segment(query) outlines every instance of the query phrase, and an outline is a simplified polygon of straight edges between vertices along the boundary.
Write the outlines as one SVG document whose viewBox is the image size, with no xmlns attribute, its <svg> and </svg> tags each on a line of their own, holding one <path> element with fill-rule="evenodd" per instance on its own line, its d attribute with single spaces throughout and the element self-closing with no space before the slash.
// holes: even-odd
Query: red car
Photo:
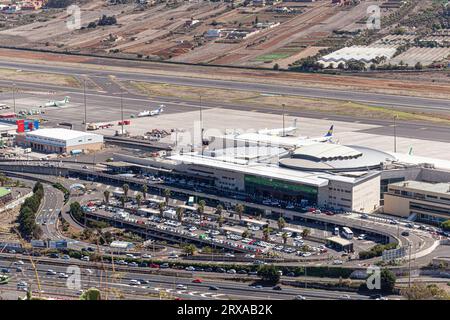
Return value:
<svg viewBox="0 0 450 320">
<path fill-rule="evenodd" d="M 159 265 L 157 264 L 152 263 L 152 265 L 151 263 L 149 267 L 152 268 L 159 268 Z"/>
<path fill-rule="evenodd" d="M 326 211 L 325 214 L 328 215 L 334 215 L 334 212 L 330 211 Z"/>
<path fill-rule="evenodd" d="M 198 278 L 196 279 L 195 279 L 191 282 L 196 283 L 202 283 L 202 280 Z"/>
</svg>

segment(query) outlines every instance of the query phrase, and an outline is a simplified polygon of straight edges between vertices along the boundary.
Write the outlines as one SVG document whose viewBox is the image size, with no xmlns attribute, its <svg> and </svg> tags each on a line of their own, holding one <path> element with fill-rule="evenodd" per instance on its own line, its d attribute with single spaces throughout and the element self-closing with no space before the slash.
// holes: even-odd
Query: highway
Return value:
<svg viewBox="0 0 450 320">
<path fill-rule="evenodd" d="M 254 280 L 240 282 L 222 279 L 213 274 L 203 278 L 201 283 L 193 283 L 193 279 L 199 279 L 195 273 L 182 276 L 178 276 L 175 271 L 173 276 L 154 274 L 147 274 L 142 271 L 138 273 L 131 272 L 112 272 L 102 270 L 100 265 L 91 262 L 92 268 L 81 267 L 80 272 L 82 289 L 94 286 L 110 292 L 125 294 L 132 294 L 143 297 L 161 292 L 167 297 L 171 296 L 183 299 L 212 299 L 217 300 L 240 299 L 255 299 L 259 300 L 270 299 L 277 299 L 288 300 L 292 299 L 297 295 L 301 295 L 308 299 L 333 300 L 339 299 L 343 294 L 347 294 L 353 299 L 363 300 L 370 298 L 366 295 L 330 290 L 325 290 L 298 288 L 282 285 L 282 290 L 273 290 L 272 286 L 254 287 Z M 59 273 L 69 274 L 68 267 L 77 265 L 77 261 L 66 261 L 60 266 L 37 261 L 35 263 L 41 289 L 48 293 L 50 289 L 57 289 L 58 294 L 64 294 L 68 296 L 76 296 L 79 289 L 67 289 L 67 279 L 58 277 Z M 17 272 L 14 265 L 9 261 L 0 260 L 0 268 L 10 268 L 11 281 L 8 285 L 12 290 L 18 281 L 24 280 L 36 291 L 38 287 L 35 272 L 30 262 L 23 259 L 24 264 L 20 266 L 24 271 Z M 129 285 L 132 279 L 142 280 L 140 285 Z M 49 269 L 55 271 L 57 275 L 46 274 Z M 210 286 L 215 286 L 219 290 L 211 290 Z M 180 289 L 181 285 L 186 287 Z"/>
</svg>

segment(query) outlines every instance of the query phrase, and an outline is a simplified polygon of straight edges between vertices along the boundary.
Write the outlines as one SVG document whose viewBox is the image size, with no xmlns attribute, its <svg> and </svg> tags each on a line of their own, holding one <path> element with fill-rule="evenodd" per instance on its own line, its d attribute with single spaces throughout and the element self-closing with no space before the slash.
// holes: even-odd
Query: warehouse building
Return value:
<svg viewBox="0 0 450 320">
<path fill-rule="evenodd" d="M 405 181 L 403 182 L 395 183 L 388 185 L 388 191 L 384 196 L 384 212 L 390 214 L 406 218 L 411 217 L 419 221 L 436 224 L 450 219 L 450 183 L 431 183 L 416 181 Z"/>
<path fill-rule="evenodd" d="M 80 150 L 81 152 L 92 151 L 96 151 L 102 149 L 103 145 L 103 136 L 96 134 L 79 131 L 60 128 L 46 128 L 26 133 L 25 140 L 26 146 L 31 147 L 34 151 L 49 153 L 68 153 Z"/>
</svg>

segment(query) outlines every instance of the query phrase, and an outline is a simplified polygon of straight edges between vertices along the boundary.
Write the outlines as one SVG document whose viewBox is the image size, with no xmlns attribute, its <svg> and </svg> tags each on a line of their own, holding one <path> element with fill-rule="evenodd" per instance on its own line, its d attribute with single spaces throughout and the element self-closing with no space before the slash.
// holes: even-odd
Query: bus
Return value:
<svg viewBox="0 0 450 320">
<path fill-rule="evenodd" d="M 351 229 L 347 227 L 343 227 L 342 230 L 342 235 L 347 239 L 352 239 L 354 235 Z"/>
</svg>

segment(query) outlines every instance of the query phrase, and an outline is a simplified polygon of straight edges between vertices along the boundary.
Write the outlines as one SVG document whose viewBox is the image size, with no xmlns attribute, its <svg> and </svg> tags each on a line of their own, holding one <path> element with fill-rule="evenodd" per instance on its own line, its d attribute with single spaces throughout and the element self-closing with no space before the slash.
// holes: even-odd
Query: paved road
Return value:
<svg viewBox="0 0 450 320">
<path fill-rule="evenodd" d="M 205 278 L 202 283 L 193 283 L 192 280 L 196 278 L 195 274 L 187 277 L 162 275 L 158 274 L 135 273 L 134 271 L 124 272 L 118 272 L 113 277 L 111 272 L 106 273 L 97 267 L 96 263 L 91 263 L 92 267 L 89 273 L 85 267 L 80 268 L 81 282 L 83 288 L 94 286 L 102 288 L 109 287 L 126 294 L 133 294 L 144 296 L 150 293 L 158 294 L 160 292 L 184 299 L 211 299 L 216 300 L 237 299 L 280 299 L 287 300 L 292 299 L 297 295 L 301 295 L 309 299 L 333 300 L 338 299 L 343 294 L 347 294 L 353 299 L 361 300 L 369 298 L 365 295 L 337 291 L 299 288 L 283 286 L 281 291 L 273 290 L 271 286 L 257 289 L 251 287 L 253 281 L 240 283 L 235 281 L 228 281 L 221 279 Z M 61 293 L 70 294 L 75 294 L 77 290 L 67 288 L 67 280 L 54 275 L 48 275 L 46 271 L 50 269 L 58 273 L 70 273 L 67 267 L 76 265 L 76 262 L 68 261 L 66 265 L 57 266 L 38 261 L 35 261 L 41 286 L 44 291 L 49 287 L 58 287 Z M 23 272 L 17 272 L 11 266 L 11 261 L 5 261 L 0 259 L 0 267 L 11 267 L 12 279 L 10 286 L 15 285 L 15 281 L 24 280 L 36 288 L 37 282 L 34 270 L 29 262 L 24 259 Z M 130 285 L 130 279 L 143 279 L 149 283 L 135 286 Z M 216 286 L 220 290 L 209 290 L 210 286 Z M 186 288 L 176 287 L 183 284 Z"/>
<path fill-rule="evenodd" d="M 33 71 L 59 73 L 80 76 L 84 76 L 104 78 L 112 75 L 119 80 L 130 80 L 152 82 L 165 83 L 203 87 L 209 87 L 238 90 L 253 91 L 269 94 L 285 94 L 319 98 L 330 98 L 339 100 L 361 102 L 375 105 L 395 107 L 404 107 L 422 109 L 435 109 L 450 110 L 450 105 L 448 100 L 384 94 L 372 93 L 361 91 L 353 91 L 338 89 L 325 89 L 295 86 L 284 86 L 280 85 L 245 82 L 184 77 L 177 76 L 155 75 L 145 74 L 133 72 L 122 72 L 116 71 L 88 69 L 87 67 L 82 70 L 80 68 L 67 66 L 55 66 L 34 64 L 18 62 L 0 61 L 0 67 L 5 67 Z"/>
</svg>

